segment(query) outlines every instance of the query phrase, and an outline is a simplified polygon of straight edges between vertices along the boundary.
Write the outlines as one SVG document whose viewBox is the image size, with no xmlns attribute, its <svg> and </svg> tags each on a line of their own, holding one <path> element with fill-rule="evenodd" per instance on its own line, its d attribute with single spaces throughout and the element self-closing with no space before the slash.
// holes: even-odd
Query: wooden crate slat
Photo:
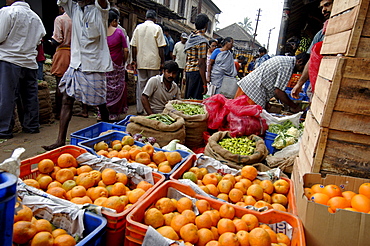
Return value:
<svg viewBox="0 0 370 246">
<path fill-rule="evenodd" d="M 370 135 L 370 116 L 343 112 L 338 111 L 334 111 L 330 124 L 329 128 L 338 130 L 343 131 L 351 131 L 355 133 L 365 134 Z"/>
<path fill-rule="evenodd" d="M 304 150 L 304 147 L 302 143 L 300 144 L 299 157 L 299 163 L 298 161 L 299 168 L 299 172 L 300 176 L 302 176 L 306 173 L 308 173 L 312 172 L 312 170 L 313 158 L 308 157 Z"/>
<path fill-rule="evenodd" d="M 360 4 L 361 0 L 338 0 L 340 1 L 335 1 L 332 8 L 331 15 L 333 16 L 343 12 Z"/>
<path fill-rule="evenodd" d="M 369 73 L 370 59 L 365 59 L 361 58 L 363 59 L 347 59 L 345 68 L 343 72 L 343 77 L 350 78 L 360 79 L 365 80 L 369 80 Z"/>
<path fill-rule="evenodd" d="M 308 113 L 306 117 L 305 125 L 301 141 L 302 141 L 303 146 L 304 150 L 307 154 L 309 156 L 312 158 L 315 156 L 315 152 L 317 145 L 320 132 L 320 127 L 319 125 L 314 118 L 312 114 L 313 113 Z"/>
<path fill-rule="evenodd" d="M 351 132 L 347 132 L 335 130 L 330 130 L 329 137 L 330 139 L 340 141 L 345 141 L 360 145 L 370 145 L 370 136 L 368 135 L 360 134 L 356 134 Z M 367 155 L 368 159 L 370 159 L 370 151 Z"/>
<path fill-rule="evenodd" d="M 366 58 L 370 57 L 370 37 L 361 37 L 359 42 L 358 47 L 356 54 L 356 57 L 361 58 Z"/>
<path fill-rule="evenodd" d="M 325 106 L 325 105 L 315 93 L 313 96 L 311 106 L 310 108 L 312 113 L 315 117 L 316 119 L 319 123 L 321 125 L 324 112 Z"/>
<path fill-rule="evenodd" d="M 329 97 L 329 94 L 331 90 L 332 84 L 332 82 L 323 78 L 320 76 L 318 76 L 316 82 L 315 89 L 315 93 L 318 98 L 325 104 L 326 104 Z"/>
<path fill-rule="evenodd" d="M 320 64 L 318 75 L 328 80 L 332 81 L 334 77 L 334 74 L 338 65 L 339 59 L 336 57 L 323 57 Z"/>
<path fill-rule="evenodd" d="M 333 17 L 328 20 L 328 25 L 326 30 L 325 35 L 330 35 L 338 33 L 352 29 L 355 25 L 356 20 L 358 16 L 359 8 L 359 6 L 356 6 L 348 12 L 338 16 Z"/>
<path fill-rule="evenodd" d="M 370 37 L 370 11 L 368 11 L 367 16 L 365 20 L 362 32 L 362 36 L 366 37 Z"/>
<path fill-rule="evenodd" d="M 343 54 L 347 53 L 348 44 L 351 36 L 352 30 L 348 30 L 343 32 L 325 36 L 321 51 L 321 54 Z"/>
</svg>

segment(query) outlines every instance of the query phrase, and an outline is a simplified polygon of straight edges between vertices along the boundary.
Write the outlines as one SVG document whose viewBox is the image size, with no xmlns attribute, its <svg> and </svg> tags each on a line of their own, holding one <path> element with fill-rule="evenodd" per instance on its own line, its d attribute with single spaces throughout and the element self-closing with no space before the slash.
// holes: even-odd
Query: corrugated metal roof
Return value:
<svg viewBox="0 0 370 246">
<path fill-rule="evenodd" d="M 250 42 L 253 40 L 253 36 L 250 34 L 244 29 L 236 23 L 235 23 L 217 31 L 217 35 L 219 35 L 224 38 L 227 37 L 232 37 L 235 41 L 239 41 Z M 261 46 L 257 40 L 254 42 L 260 46 Z"/>
</svg>

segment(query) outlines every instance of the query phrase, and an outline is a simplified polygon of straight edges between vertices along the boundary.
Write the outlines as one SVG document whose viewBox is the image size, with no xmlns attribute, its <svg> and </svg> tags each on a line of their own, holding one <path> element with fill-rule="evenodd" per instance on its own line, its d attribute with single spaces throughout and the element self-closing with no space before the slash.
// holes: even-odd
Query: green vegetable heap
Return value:
<svg viewBox="0 0 370 246">
<path fill-rule="evenodd" d="M 301 136 L 303 131 L 304 126 L 301 122 L 298 129 L 295 125 L 294 127 L 293 123 L 289 120 L 288 120 L 281 124 L 271 124 L 269 127 L 268 131 L 279 135 L 275 138 L 275 139 L 272 145 L 274 147 L 277 149 L 281 149 L 293 144 L 297 142 L 299 137 Z"/>
<path fill-rule="evenodd" d="M 255 142 L 251 140 L 246 137 L 239 137 L 237 138 L 225 138 L 218 142 L 220 146 L 234 154 L 243 155 L 251 155 L 254 153 L 255 147 L 256 146 Z"/>
<path fill-rule="evenodd" d="M 153 114 L 151 115 L 146 117 L 146 118 L 159 121 L 165 124 L 169 125 L 173 124 L 176 120 L 172 118 L 172 117 L 167 114 Z"/>
<path fill-rule="evenodd" d="M 194 104 L 187 104 L 183 103 L 185 104 L 173 104 L 173 106 L 176 110 L 181 111 L 185 114 L 193 116 L 192 115 L 206 114 L 205 113 L 203 106 Z"/>
</svg>

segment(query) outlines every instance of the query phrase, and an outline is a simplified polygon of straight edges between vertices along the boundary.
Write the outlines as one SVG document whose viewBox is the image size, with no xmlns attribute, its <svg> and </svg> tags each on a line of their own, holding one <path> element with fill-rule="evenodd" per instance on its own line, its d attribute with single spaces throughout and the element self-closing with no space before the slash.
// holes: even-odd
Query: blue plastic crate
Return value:
<svg viewBox="0 0 370 246">
<path fill-rule="evenodd" d="M 274 154 L 277 150 L 276 148 L 272 146 L 272 142 L 273 143 L 275 139 L 278 134 L 272 133 L 268 131 L 266 131 L 265 138 L 264 140 L 267 150 L 268 148 L 269 154 Z"/>
<path fill-rule="evenodd" d="M 132 116 L 136 116 L 134 115 L 128 115 L 125 117 L 126 118 L 118 122 L 114 123 L 115 124 L 119 125 L 126 126 L 131 122 L 129 121 Z"/>
<path fill-rule="evenodd" d="M 90 212 L 86 211 L 84 215 L 84 226 L 83 239 L 76 244 L 76 246 L 97 246 L 102 245 L 105 232 L 105 229 L 107 222 L 106 218 L 102 217 Z"/>
<path fill-rule="evenodd" d="M 104 122 L 100 122 L 98 123 L 93 125 L 77 131 L 73 133 L 71 133 L 70 138 L 71 136 L 70 144 L 73 145 L 78 145 L 79 142 L 94 138 L 99 136 L 100 134 L 101 133 L 109 130 L 126 131 L 126 126 L 114 124 Z"/>
<path fill-rule="evenodd" d="M 96 143 L 103 141 L 107 143 L 109 145 L 111 141 L 116 140 L 121 140 L 123 137 L 129 135 L 124 133 L 118 132 L 111 132 L 111 133 L 98 137 L 88 140 L 83 141 L 77 144 L 79 145 L 79 146 L 84 148 L 91 153 L 95 155 L 97 155 L 94 149 L 93 148 Z M 158 172 L 166 177 L 166 179 L 169 179 L 170 175 L 178 168 L 189 158 L 191 154 L 188 152 L 181 150 L 177 150 L 183 158 L 182 161 L 176 164 L 169 173 Z M 142 147 L 146 144 L 139 142 L 135 141 L 135 145 Z M 169 151 L 163 149 L 154 147 L 155 151 L 162 151 L 167 152 Z"/>
<path fill-rule="evenodd" d="M 13 228 L 13 224 L 15 207 L 16 198 L 17 182 L 17 177 L 12 174 L 5 172 L 0 172 L 0 237 L 2 241 L 3 245 L 12 245 Z"/>
</svg>

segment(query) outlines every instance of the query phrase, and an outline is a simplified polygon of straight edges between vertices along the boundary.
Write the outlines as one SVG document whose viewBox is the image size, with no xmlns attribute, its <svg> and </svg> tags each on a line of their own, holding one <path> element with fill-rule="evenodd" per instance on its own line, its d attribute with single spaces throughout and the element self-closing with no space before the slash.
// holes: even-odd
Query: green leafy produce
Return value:
<svg viewBox="0 0 370 246">
<path fill-rule="evenodd" d="M 149 119 L 156 120 L 168 125 L 169 125 L 173 124 L 176 120 L 172 118 L 172 117 L 167 114 L 153 114 L 149 116 L 146 117 Z"/>
<path fill-rule="evenodd" d="M 220 146 L 234 154 L 243 155 L 252 155 L 254 152 L 256 145 L 254 141 L 249 139 L 246 137 L 240 137 L 236 138 L 225 138 L 218 142 Z"/>
<path fill-rule="evenodd" d="M 282 124 L 274 124 L 270 125 L 268 131 L 278 134 L 278 135 L 275 139 L 272 145 L 274 147 L 277 149 L 281 149 L 293 144 L 297 142 L 299 137 L 301 136 L 303 132 L 304 124 L 302 123 L 300 124 L 298 129 L 292 122 L 288 120 L 289 121 L 286 121 Z"/>
<path fill-rule="evenodd" d="M 273 124 L 269 125 L 268 131 L 272 133 L 278 134 L 281 133 L 285 133 L 289 128 L 294 127 L 294 125 L 289 119 L 281 124 Z"/>
<path fill-rule="evenodd" d="M 206 114 L 203 106 L 194 104 L 188 104 L 185 103 L 181 104 L 173 104 L 173 106 L 176 110 L 181 111 L 185 114 L 193 116 L 192 115 Z"/>
</svg>

